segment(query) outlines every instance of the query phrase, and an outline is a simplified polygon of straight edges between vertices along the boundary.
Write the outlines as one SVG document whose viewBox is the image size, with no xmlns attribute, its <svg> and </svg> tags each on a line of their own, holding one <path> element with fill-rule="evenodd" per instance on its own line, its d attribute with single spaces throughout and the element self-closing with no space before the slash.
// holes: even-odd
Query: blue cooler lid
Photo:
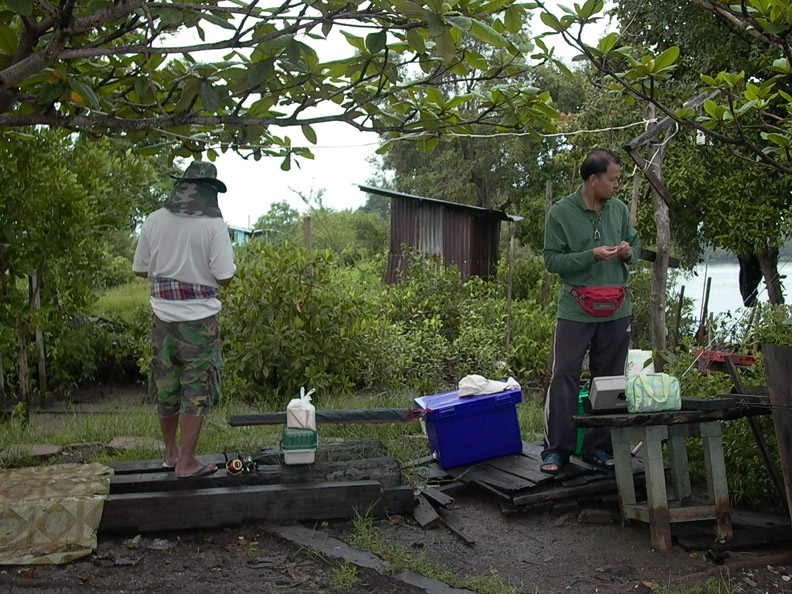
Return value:
<svg viewBox="0 0 792 594">
<path fill-rule="evenodd" d="M 490 412 L 494 409 L 503 406 L 512 406 L 521 401 L 521 390 L 515 389 L 486 395 L 468 396 L 460 398 L 457 390 L 444 393 L 415 398 L 414 401 L 417 406 L 431 411 L 427 416 L 430 420 L 435 421 L 448 414 L 463 417 L 477 415 Z"/>
</svg>

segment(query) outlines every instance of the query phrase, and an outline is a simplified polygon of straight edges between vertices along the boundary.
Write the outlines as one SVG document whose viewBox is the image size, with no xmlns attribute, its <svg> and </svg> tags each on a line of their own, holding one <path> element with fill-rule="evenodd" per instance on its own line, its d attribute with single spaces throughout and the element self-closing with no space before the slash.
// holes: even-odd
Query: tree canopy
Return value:
<svg viewBox="0 0 792 594">
<path fill-rule="evenodd" d="M 46 0 L 3 0 L 6 10 L 0 12 L 0 126 L 46 125 L 124 137 L 153 151 L 172 144 L 181 156 L 232 149 L 256 156 L 283 156 L 286 169 L 292 156 L 311 157 L 309 149 L 285 133 L 297 128 L 309 144 L 317 141 L 314 125 L 327 121 L 343 121 L 360 130 L 373 130 L 383 134 L 410 133 L 421 135 L 430 146 L 443 132 L 466 132 L 473 122 L 501 129 L 552 129 L 555 113 L 548 94 L 533 87 L 512 83 L 510 78 L 527 67 L 524 58 L 534 47 L 523 31 L 523 20 L 536 5 L 508 0 L 376 0 L 366 1 L 328 0 L 271 2 L 230 0 L 69 0 L 57 3 Z M 486 90 L 461 94 L 446 92 L 448 73 L 472 85 L 483 80 L 490 82 Z M 330 57 L 327 40 L 344 41 L 346 57 Z"/>
<path fill-rule="evenodd" d="M 542 1 L 538 2 L 543 9 L 542 20 L 551 30 L 547 35 L 558 35 L 580 51 L 580 58 L 587 60 L 608 78 L 612 89 L 621 93 L 632 102 L 636 99 L 654 103 L 659 115 L 671 117 L 680 125 L 699 130 L 743 159 L 788 174 L 792 174 L 792 90 L 789 85 L 792 72 L 792 20 L 789 0 L 745 0 L 739 3 L 703 0 L 663 3 L 618 2 L 620 16 L 630 15 L 620 22 L 621 31 L 608 34 L 593 45 L 584 42 L 581 34 L 585 27 L 603 17 L 605 6 L 601 0 L 590 0 L 572 9 L 562 7 L 564 14 L 557 16 L 546 10 Z M 697 67 L 700 89 L 712 93 L 699 110 L 670 103 L 657 91 L 674 78 L 677 68 Z M 696 42 L 709 38 L 699 26 L 689 27 L 689 21 L 680 29 L 668 24 L 678 16 L 675 7 L 695 15 L 695 25 L 705 22 L 719 24 L 720 35 L 704 49 Z M 687 59 L 694 51 L 731 58 L 738 57 L 736 62 L 720 59 Z M 651 43 L 649 51 L 628 41 L 630 37 L 639 42 Z M 683 29 L 699 31 L 698 41 L 685 33 Z M 642 18 L 652 19 L 652 27 L 644 28 Z M 546 44 L 540 39 L 537 44 L 549 55 Z M 671 41 L 670 46 L 658 44 L 660 38 Z M 635 28 L 643 30 L 630 35 Z"/>
</svg>

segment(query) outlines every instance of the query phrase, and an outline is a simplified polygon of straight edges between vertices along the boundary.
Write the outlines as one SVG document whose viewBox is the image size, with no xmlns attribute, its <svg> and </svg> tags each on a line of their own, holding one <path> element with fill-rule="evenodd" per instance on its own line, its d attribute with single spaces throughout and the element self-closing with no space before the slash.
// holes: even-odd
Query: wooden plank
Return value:
<svg viewBox="0 0 792 594">
<path fill-rule="evenodd" d="M 579 427 L 640 427 L 658 425 L 688 424 L 718 420 L 732 420 L 754 415 L 769 414 L 766 410 L 755 410 L 742 407 L 736 407 L 731 409 L 706 411 L 672 411 L 648 413 L 597 415 L 574 415 L 573 420 Z"/>
<path fill-rule="evenodd" d="M 223 467 L 214 474 L 193 480 L 178 479 L 173 471 L 166 471 L 116 475 L 111 478 L 110 493 L 121 493 L 194 489 L 197 483 L 201 488 L 235 487 L 249 485 L 311 483 L 324 481 L 337 482 L 345 482 L 359 480 L 376 480 L 384 487 L 393 487 L 401 484 L 401 474 L 398 462 L 392 457 L 381 457 L 307 465 L 260 465 L 255 472 L 230 475 Z"/>
<path fill-rule="evenodd" d="M 413 508 L 414 502 L 414 492 L 412 486 L 402 485 L 401 486 L 386 488 L 383 489 L 381 499 L 383 513 L 390 515 L 400 514 L 405 515 L 409 514 Z"/>
<path fill-rule="evenodd" d="M 423 528 L 432 528 L 436 526 L 440 523 L 440 517 L 432 506 L 423 495 L 418 495 L 415 499 L 415 506 L 413 510 L 413 516 L 417 523 Z"/>
<path fill-rule="evenodd" d="M 482 464 L 478 464 L 472 466 L 449 469 L 448 472 L 465 482 L 483 482 L 503 490 L 511 492 L 534 486 L 534 483 L 508 473 L 503 472 L 495 468 Z"/>
<path fill-rule="evenodd" d="M 248 521 L 265 520 L 271 521 L 324 520 L 353 517 L 368 510 L 381 514 L 383 509 L 381 485 L 375 481 L 329 482 L 304 485 L 261 485 L 230 488 L 198 489 L 187 491 L 170 491 L 135 494 L 109 495 L 105 502 L 99 532 L 140 533 L 144 532 L 222 527 L 241 524 Z"/>
<path fill-rule="evenodd" d="M 570 498 L 574 498 L 612 492 L 616 490 L 616 482 L 614 478 L 604 478 L 599 481 L 593 481 L 579 487 L 563 488 L 554 488 L 534 489 L 530 492 L 514 496 L 512 502 L 515 506 L 530 505 L 540 503 L 557 501 Z"/>
<path fill-rule="evenodd" d="M 353 440 L 338 442 L 319 442 L 316 454 L 316 463 L 333 461 L 337 462 L 349 460 L 381 457 L 386 455 L 384 446 L 379 439 L 366 439 L 364 440 Z M 147 472 L 161 472 L 163 459 L 159 458 L 150 460 L 108 463 L 114 470 L 116 475 L 123 474 L 135 474 Z M 258 464 L 280 464 L 281 460 L 280 446 L 268 446 L 249 453 Z M 214 463 L 220 466 L 224 466 L 227 458 L 221 453 L 197 456 L 201 461 Z M 235 458 L 239 452 L 228 452 L 228 458 Z"/>
<path fill-rule="evenodd" d="M 439 490 L 433 487 L 424 487 L 421 492 L 434 505 L 445 506 L 454 502 L 454 498 Z"/>
<path fill-rule="evenodd" d="M 451 517 L 447 511 L 437 510 L 440 518 L 444 525 L 467 546 L 474 546 L 475 541 L 463 531 L 456 520 Z"/>
<path fill-rule="evenodd" d="M 512 474 L 528 481 L 534 485 L 546 482 L 552 478 L 551 475 L 541 472 L 538 467 L 540 463 L 525 456 L 521 455 L 510 455 L 488 460 L 486 464 L 505 472 Z"/>
<path fill-rule="evenodd" d="M 773 411 L 772 415 L 786 492 L 787 511 L 792 519 L 792 347 L 785 347 L 769 344 L 762 344 L 762 351 L 764 356 L 769 395 Z"/>
</svg>

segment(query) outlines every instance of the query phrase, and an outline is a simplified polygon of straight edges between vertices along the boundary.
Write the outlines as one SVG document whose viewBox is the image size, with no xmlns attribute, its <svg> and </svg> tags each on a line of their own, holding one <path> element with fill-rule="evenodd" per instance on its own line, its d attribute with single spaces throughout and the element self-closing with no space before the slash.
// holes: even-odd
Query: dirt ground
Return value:
<svg viewBox="0 0 792 594">
<path fill-rule="evenodd" d="M 394 553 L 407 552 L 439 571 L 448 569 L 456 576 L 486 576 L 496 571 L 501 581 L 518 592 L 541 594 L 592 593 L 615 594 L 659 592 L 684 592 L 764 594 L 792 593 L 792 552 L 776 549 L 726 555 L 717 566 L 704 551 L 688 552 L 678 545 L 668 554 L 652 550 L 648 526 L 637 521 L 622 527 L 616 520 L 615 504 L 599 503 L 586 512 L 571 507 L 504 515 L 497 502 L 482 491 L 472 487 L 450 493 L 456 500 L 447 507 L 447 516 L 474 544 L 467 544 L 444 525 L 422 530 L 411 517 L 382 518 L 375 522 L 375 528 Z M 0 594 L 30 592 L 70 594 L 79 592 L 180 593 L 274 592 L 371 594 L 396 592 L 410 594 L 432 591 L 408 585 L 399 578 L 354 565 L 277 536 L 276 527 L 265 522 L 222 529 L 128 536 L 99 536 L 99 545 L 93 555 L 62 566 L 0 567 Z M 338 521 L 304 526 L 348 543 L 354 530 L 350 522 Z M 702 585 L 712 579 L 711 590 Z"/>
</svg>

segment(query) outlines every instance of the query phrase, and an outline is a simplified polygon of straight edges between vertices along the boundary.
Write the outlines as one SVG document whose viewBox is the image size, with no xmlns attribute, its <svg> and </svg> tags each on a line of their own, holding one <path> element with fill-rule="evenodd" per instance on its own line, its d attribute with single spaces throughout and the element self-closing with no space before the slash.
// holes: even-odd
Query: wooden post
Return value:
<svg viewBox="0 0 792 594">
<path fill-rule="evenodd" d="M 680 290 L 677 306 L 676 313 L 676 318 L 673 337 L 672 348 L 675 349 L 678 347 L 679 341 L 679 330 L 681 322 L 681 316 L 684 299 L 685 290 L 685 286 L 683 285 Z"/>
<path fill-rule="evenodd" d="M 762 344 L 762 351 L 764 359 L 770 402 L 773 407 L 772 414 L 786 491 L 786 500 L 788 512 L 792 521 L 792 347 L 769 344 Z"/>
<path fill-rule="evenodd" d="M 705 282 L 705 289 L 701 309 L 699 321 L 699 326 L 696 337 L 696 342 L 700 347 L 706 344 L 705 340 L 706 334 L 706 325 L 708 317 L 708 304 L 711 286 L 711 277 L 708 277 Z"/>
<path fill-rule="evenodd" d="M 311 216 L 306 216 L 303 221 L 303 225 L 304 245 L 307 251 L 311 249 Z"/>
</svg>

